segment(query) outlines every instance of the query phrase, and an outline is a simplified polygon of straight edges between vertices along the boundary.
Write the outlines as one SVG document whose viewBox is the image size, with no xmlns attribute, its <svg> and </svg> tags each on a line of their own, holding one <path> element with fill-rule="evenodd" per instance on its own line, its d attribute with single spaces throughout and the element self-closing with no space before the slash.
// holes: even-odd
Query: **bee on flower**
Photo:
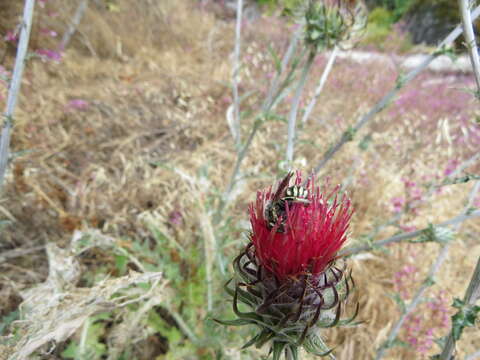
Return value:
<svg viewBox="0 0 480 360">
<path fill-rule="evenodd" d="M 352 322 L 358 312 L 358 303 L 350 319 L 341 319 L 345 305 L 354 286 L 353 279 L 344 259 L 338 258 L 337 253 L 347 239 L 347 231 L 352 214 L 351 201 L 346 195 L 339 196 L 337 187 L 327 192 L 315 185 L 312 176 L 303 187 L 302 175 L 297 172 L 294 183 L 290 184 L 294 173 L 288 173 L 275 189 L 271 187 L 257 193 L 256 201 L 249 206 L 251 229 L 248 244 L 234 260 L 235 276 L 233 280 L 235 287 L 231 289 L 227 284 L 226 289 L 233 299 L 233 309 L 238 319 L 229 321 L 216 320 L 226 325 L 238 325 L 253 324 L 259 327 L 259 332 L 245 346 L 270 344 L 270 350 L 275 360 L 281 357 L 295 358 L 301 344 L 307 351 L 317 355 L 328 355 L 331 350 L 325 345 L 319 330 Z M 244 313 L 239 310 L 239 302 L 244 304 L 252 310 Z"/>
</svg>

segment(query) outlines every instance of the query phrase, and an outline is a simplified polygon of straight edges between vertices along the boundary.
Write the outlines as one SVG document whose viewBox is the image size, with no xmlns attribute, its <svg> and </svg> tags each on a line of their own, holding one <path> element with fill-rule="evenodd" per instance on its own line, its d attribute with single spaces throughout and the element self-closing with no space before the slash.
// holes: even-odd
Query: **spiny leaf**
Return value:
<svg viewBox="0 0 480 360">
<path fill-rule="evenodd" d="M 245 349 L 251 346 L 256 343 L 261 334 L 259 334 L 261 333 L 257 334 L 253 337 L 246 343 L 243 345 L 241 349 Z"/>
<path fill-rule="evenodd" d="M 404 301 L 397 292 L 393 294 L 388 294 L 388 296 L 394 300 L 396 302 L 400 309 L 402 313 L 405 313 L 406 309 L 406 305 Z"/>
<path fill-rule="evenodd" d="M 339 321 L 337 325 L 340 326 L 350 325 L 351 326 L 355 326 L 363 323 L 363 321 L 352 322 L 358 316 L 360 304 L 358 303 L 357 303 L 355 312 L 354 313 L 350 318 L 342 320 Z"/>
<path fill-rule="evenodd" d="M 367 135 L 363 137 L 358 146 L 360 149 L 364 151 L 368 149 L 369 146 L 372 141 L 372 136 L 371 134 L 367 134 Z"/>
<path fill-rule="evenodd" d="M 450 228 L 446 227 L 438 226 L 434 226 L 433 224 L 429 224 L 427 228 L 423 230 L 419 238 L 415 240 L 411 240 L 410 242 L 413 243 L 436 242 L 443 244 L 450 242 L 454 237 L 454 232 Z"/>
<path fill-rule="evenodd" d="M 256 347 L 259 348 L 263 346 L 266 343 L 275 337 L 275 333 L 270 330 L 271 329 L 266 328 L 264 329 L 263 329 L 258 338 L 257 341 Z"/>
<path fill-rule="evenodd" d="M 268 50 L 274 62 L 277 73 L 280 73 L 281 71 L 281 61 L 276 52 L 270 44 L 268 46 Z"/>
<path fill-rule="evenodd" d="M 213 318 L 212 319 L 212 320 L 220 324 L 228 326 L 239 326 L 251 324 L 254 323 L 251 321 L 246 319 L 242 319 L 224 320 Z"/>
<path fill-rule="evenodd" d="M 393 339 L 395 340 L 385 342 L 381 347 L 381 348 L 388 349 L 398 346 L 401 347 L 407 347 L 411 346 L 407 343 L 403 341 L 398 339 Z"/>
<path fill-rule="evenodd" d="M 310 353 L 319 356 L 324 357 L 322 356 L 327 356 L 333 352 L 333 349 L 329 349 L 329 348 L 322 339 L 318 335 L 314 334 L 310 335 L 310 337 L 309 335 L 303 345 L 305 350 Z"/>
<path fill-rule="evenodd" d="M 445 55 L 449 57 L 452 61 L 455 61 L 457 59 L 457 55 L 455 53 L 453 48 L 452 47 L 448 47 L 445 45 L 443 45 L 443 46 L 435 51 L 432 55 L 436 57 L 441 55 Z"/>
<path fill-rule="evenodd" d="M 273 360 L 279 360 L 286 345 L 286 343 L 282 342 L 276 342 L 276 340 L 273 344 L 272 348 L 273 352 Z"/>
<path fill-rule="evenodd" d="M 452 179 L 446 179 L 439 185 L 436 186 L 439 187 L 447 185 L 460 184 L 470 182 L 468 181 L 478 180 L 480 179 L 480 175 L 472 174 L 467 173 L 467 174 L 461 177 L 456 177 Z"/>
<path fill-rule="evenodd" d="M 425 281 L 424 282 L 425 285 L 429 287 L 433 286 L 435 284 L 435 280 L 431 277 L 427 277 Z"/>
<path fill-rule="evenodd" d="M 452 316 L 452 333 L 455 340 L 458 341 L 460 338 L 464 328 L 467 327 L 473 327 L 475 324 L 476 318 L 480 310 L 480 306 L 467 304 L 463 301 L 459 299 L 455 298 L 452 306 L 460 310 L 456 314 Z"/>
<path fill-rule="evenodd" d="M 344 132 L 343 137 L 344 137 L 346 141 L 352 141 L 354 138 L 357 131 L 356 129 L 351 126 Z"/>
<path fill-rule="evenodd" d="M 294 360 L 299 360 L 298 349 L 298 347 L 294 346 L 289 346 L 288 348 L 291 354 L 291 358 Z"/>
</svg>

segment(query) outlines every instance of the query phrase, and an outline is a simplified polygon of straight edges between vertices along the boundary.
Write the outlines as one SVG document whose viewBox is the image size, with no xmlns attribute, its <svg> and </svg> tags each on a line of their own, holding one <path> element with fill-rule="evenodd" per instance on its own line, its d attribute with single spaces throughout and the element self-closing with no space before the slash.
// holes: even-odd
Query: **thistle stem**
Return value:
<svg viewBox="0 0 480 360">
<path fill-rule="evenodd" d="M 480 60 L 473 30 L 473 19 L 471 18 L 469 2 L 468 0 L 458 0 L 464 31 L 464 35 L 469 52 L 473 70 L 475 76 L 477 87 L 477 97 L 480 101 Z M 480 296 L 480 258 L 479 258 L 475 269 L 465 294 L 464 297 L 464 304 L 473 305 Z M 447 360 L 451 358 L 455 345 L 455 341 L 453 335 L 453 326 L 452 329 L 448 336 L 444 347 L 440 357 L 441 360 Z M 471 354 L 474 356 L 467 356 L 466 359 L 475 358 L 475 354 Z M 476 186 L 480 185 L 480 181 L 477 181 Z M 473 201 L 473 196 L 471 196 L 470 204 Z M 476 353 L 480 357 L 480 351 Z"/>
<path fill-rule="evenodd" d="M 464 303 L 468 305 L 474 305 L 480 296 L 480 258 L 479 258 L 475 269 L 464 297 Z M 446 360 L 451 359 L 452 354 L 455 346 L 455 341 L 453 337 L 453 327 L 446 341 L 445 346 L 440 356 L 440 360 Z"/>
<path fill-rule="evenodd" d="M 25 3 L 19 41 L 12 79 L 9 88 L 6 108 L 4 116 L 5 120 L 0 137 L 0 186 L 2 186 L 9 159 L 9 152 L 11 132 L 13 125 L 13 115 L 20 90 L 21 83 L 31 30 L 35 0 L 26 0 Z"/>
<path fill-rule="evenodd" d="M 464 297 L 464 303 L 468 305 L 474 305 L 480 297 L 480 257 L 477 261 L 476 267 L 473 273 L 469 284 Z M 453 327 L 449 334 L 443 350 L 440 356 L 440 360 L 446 360 L 450 359 L 454 349 L 455 345 L 455 341 L 453 337 Z"/>
<path fill-rule="evenodd" d="M 354 247 L 348 247 L 340 251 L 338 254 L 339 257 L 351 256 L 361 252 L 368 251 L 372 250 L 376 248 L 381 247 L 395 243 L 397 243 L 414 238 L 419 236 L 426 230 L 428 230 L 428 227 L 423 229 L 405 233 L 400 234 L 389 237 L 389 238 L 374 242 L 372 245 L 368 244 Z M 480 217 L 480 210 L 476 210 L 465 214 L 462 214 L 441 223 L 436 224 L 433 226 L 442 227 L 453 225 L 457 225 L 462 223 L 467 220 L 478 217 Z"/>
<path fill-rule="evenodd" d="M 323 89 L 327 79 L 330 73 L 337 56 L 339 49 L 335 46 L 331 53 L 328 61 L 323 72 L 315 91 L 314 95 L 306 108 L 305 112 L 302 118 L 302 124 L 305 124 L 310 116 Z"/>
<path fill-rule="evenodd" d="M 296 122 L 297 116 L 302 94 L 305 87 L 306 81 L 316 55 L 316 51 L 310 51 L 307 61 L 304 67 L 300 78 L 297 86 L 289 116 L 288 123 L 287 143 L 286 156 L 286 160 L 288 169 L 291 169 L 294 153 L 295 134 L 296 126 Z"/>
<path fill-rule="evenodd" d="M 255 120 L 254 124 L 244 145 L 241 150 L 237 152 L 237 156 L 232 174 L 226 190 L 217 212 L 218 216 L 219 217 L 229 200 L 231 194 L 235 186 L 240 170 L 241 165 L 247 154 L 251 144 L 261 124 L 260 118 L 262 116 L 266 116 L 274 105 L 277 98 L 280 94 L 282 90 L 282 87 L 280 83 L 280 78 L 287 68 L 295 52 L 301 32 L 301 28 L 299 28 L 292 36 L 287 50 L 282 60 L 281 66 L 271 83 L 265 100 L 262 104 L 260 117 Z M 291 74 L 287 75 L 287 80 L 288 80 Z M 216 223 L 220 222 L 217 218 Z"/>
<path fill-rule="evenodd" d="M 76 10 L 72 20 L 67 30 L 64 34 L 58 48 L 60 52 L 64 51 L 68 45 L 72 37 L 75 33 L 88 7 L 89 0 L 83 0 L 78 6 Z"/>
<path fill-rule="evenodd" d="M 302 32 L 302 28 L 300 26 L 293 34 L 286 52 L 282 60 L 279 71 L 277 71 L 270 85 L 269 90 L 265 99 L 262 105 L 262 112 L 266 113 L 271 106 L 273 105 L 275 96 L 278 92 L 280 83 L 280 78 L 283 73 L 287 67 L 297 47 L 298 41 Z"/>
<path fill-rule="evenodd" d="M 335 144 L 328 150 L 324 154 L 322 158 L 314 169 L 314 174 L 318 174 L 326 164 L 343 146 L 346 143 L 352 140 L 352 134 L 356 133 L 359 130 L 377 114 L 388 106 L 402 88 L 419 74 L 439 55 L 444 47 L 451 44 L 463 31 L 461 25 L 458 25 L 439 45 L 436 50 L 431 54 L 418 66 L 409 72 L 397 82 L 394 88 L 392 89 L 381 99 L 377 103 L 370 111 L 357 121 L 357 123 L 348 131 L 342 134 Z M 480 6 L 477 6 L 471 15 L 472 21 L 476 19 L 480 14 Z"/>
<path fill-rule="evenodd" d="M 473 27 L 473 20 L 470 11 L 469 0 L 458 0 L 459 8 L 462 20 L 465 42 L 466 40 L 466 46 L 468 50 L 477 86 L 478 96 L 477 96 L 480 100 L 480 59 L 475 38 Z"/>
<path fill-rule="evenodd" d="M 234 113 L 232 130 L 236 148 L 239 149 L 241 145 L 240 120 L 240 104 L 238 88 L 238 75 L 240 68 L 240 58 L 241 36 L 242 16 L 243 4 L 243 0 L 237 0 L 237 8 L 235 44 L 234 49 L 233 72 L 233 104 L 234 108 L 233 115 Z"/>
</svg>

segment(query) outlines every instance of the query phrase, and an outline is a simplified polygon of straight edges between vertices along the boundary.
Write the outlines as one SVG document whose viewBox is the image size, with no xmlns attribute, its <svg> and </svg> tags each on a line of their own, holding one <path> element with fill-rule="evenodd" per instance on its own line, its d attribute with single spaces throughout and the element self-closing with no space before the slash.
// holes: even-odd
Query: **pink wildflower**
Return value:
<svg viewBox="0 0 480 360">
<path fill-rule="evenodd" d="M 89 105 L 89 104 L 86 100 L 78 99 L 73 99 L 69 101 L 67 106 L 69 109 L 83 111 L 88 109 Z"/>
<path fill-rule="evenodd" d="M 38 49 L 36 52 L 37 54 L 46 59 L 59 62 L 62 58 L 62 54 L 56 51 L 49 49 Z"/>
</svg>

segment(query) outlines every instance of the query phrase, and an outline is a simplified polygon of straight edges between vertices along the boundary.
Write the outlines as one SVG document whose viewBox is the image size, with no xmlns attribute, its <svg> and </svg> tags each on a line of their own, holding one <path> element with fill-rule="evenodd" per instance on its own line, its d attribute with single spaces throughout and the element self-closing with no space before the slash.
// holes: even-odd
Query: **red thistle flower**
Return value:
<svg viewBox="0 0 480 360">
<path fill-rule="evenodd" d="M 321 337 L 319 329 L 347 324 L 354 320 L 358 312 L 358 302 L 354 314 L 351 318 L 341 320 L 342 308 L 347 302 L 349 294 L 354 286 L 351 272 L 346 272 L 346 262 L 337 258 L 337 253 L 346 240 L 346 234 L 352 214 L 350 200 L 345 196 L 338 196 L 338 187 L 328 193 L 315 186 L 312 177 L 303 188 L 301 176 L 298 172 L 294 184 L 289 185 L 293 174 L 289 173 L 279 184 L 275 190 L 269 189 L 258 192 L 256 202 L 250 206 L 249 212 L 252 229 L 249 243 L 233 262 L 236 275 L 234 290 L 226 285 L 226 289 L 233 299 L 233 309 L 238 318 L 234 320 L 216 320 L 224 325 L 238 325 L 253 324 L 260 328 L 259 333 L 246 343 L 244 348 L 254 344 L 259 347 L 270 341 L 273 360 L 279 360 L 283 352 L 290 357 L 296 358 L 298 346 L 303 345 L 306 351 L 318 355 L 325 355 L 331 352 Z M 238 307 L 239 301 L 253 310 L 250 312 L 242 312 Z"/>
<path fill-rule="evenodd" d="M 352 214 L 350 201 L 345 195 L 338 199 L 338 187 L 328 194 L 321 192 L 319 187 L 315 187 L 313 179 L 309 179 L 304 189 L 308 190 L 307 202 L 285 201 L 285 210 L 283 216 L 279 217 L 274 227 L 269 226 L 268 209 L 272 202 L 281 201 L 282 197 L 289 186 L 289 181 L 292 176 L 291 172 L 278 186 L 274 193 L 271 188 L 257 193 L 256 203 L 250 206 L 250 220 L 252 228 L 251 239 L 255 249 L 255 255 L 261 265 L 273 273 L 280 280 L 303 273 L 319 274 L 334 260 L 337 252 L 346 240 L 346 234 Z M 294 187 L 301 188 L 302 179 L 300 174 L 297 174 Z M 284 226 L 287 231 L 279 232 L 279 226 Z"/>
</svg>

